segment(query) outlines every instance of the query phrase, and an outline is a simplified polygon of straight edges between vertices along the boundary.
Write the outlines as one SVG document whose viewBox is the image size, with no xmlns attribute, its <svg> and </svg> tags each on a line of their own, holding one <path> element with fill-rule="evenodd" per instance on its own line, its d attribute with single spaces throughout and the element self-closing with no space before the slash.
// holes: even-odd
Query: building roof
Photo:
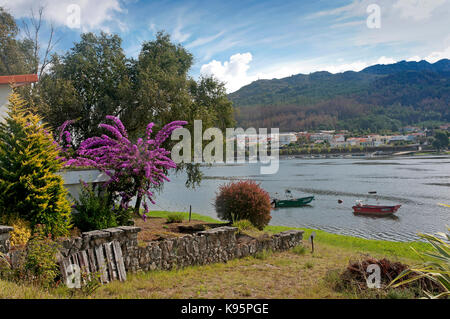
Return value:
<svg viewBox="0 0 450 319">
<path fill-rule="evenodd" d="M 26 84 L 33 83 L 38 81 L 38 77 L 37 74 L 27 74 L 23 75 L 18 75 L 0 76 L 0 85 L 11 85 L 15 87 L 22 86 Z"/>
</svg>

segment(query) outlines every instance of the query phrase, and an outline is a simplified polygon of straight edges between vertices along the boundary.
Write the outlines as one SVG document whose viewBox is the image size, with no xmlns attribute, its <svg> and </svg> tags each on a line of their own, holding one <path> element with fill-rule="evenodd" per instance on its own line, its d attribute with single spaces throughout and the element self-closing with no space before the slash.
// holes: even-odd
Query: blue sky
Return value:
<svg viewBox="0 0 450 319">
<path fill-rule="evenodd" d="M 81 32 L 91 31 L 95 32 L 104 31 L 119 34 L 123 39 L 123 47 L 128 56 L 137 56 L 142 42 L 153 39 L 156 31 L 163 30 L 171 34 L 173 40 L 185 46 L 195 56 L 195 63 L 190 74 L 196 78 L 201 74 L 211 74 L 226 82 L 229 93 L 257 79 L 268 78 L 279 78 L 295 74 L 326 70 L 334 73 L 349 70 L 360 70 L 366 66 L 378 63 L 392 63 L 396 61 L 425 59 L 431 62 L 450 57 L 450 0 L 372 0 L 266 1 L 262 0 L 250 1 L 157 1 L 135 0 L 0 0 L 0 5 L 5 7 L 20 21 L 29 17 L 31 8 L 37 9 L 40 4 L 45 5 L 46 22 L 53 22 L 61 39 L 56 50 L 63 52 L 72 46 L 73 42 L 78 40 Z M 68 9 L 70 4 L 76 4 L 80 10 L 80 28 L 70 28 L 66 20 L 74 12 Z M 374 28 L 373 21 L 380 23 Z M 376 15 L 378 7 L 380 15 Z"/>
</svg>

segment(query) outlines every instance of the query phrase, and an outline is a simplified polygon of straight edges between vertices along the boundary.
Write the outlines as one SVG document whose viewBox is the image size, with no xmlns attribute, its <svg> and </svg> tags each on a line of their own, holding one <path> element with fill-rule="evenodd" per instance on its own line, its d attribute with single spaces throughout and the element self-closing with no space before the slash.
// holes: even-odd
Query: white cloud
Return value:
<svg viewBox="0 0 450 319">
<path fill-rule="evenodd" d="M 341 39 L 341 43 L 349 47 L 362 47 L 382 45 L 395 48 L 409 47 L 414 49 L 410 55 L 425 55 L 427 51 L 437 51 L 449 45 L 449 41 L 444 39 L 448 34 L 448 24 L 450 9 L 450 1 L 446 0 L 361 0 L 354 0 L 348 4 L 335 8 L 311 14 L 307 18 L 322 20 L 325 25 L 329 24 L 330 31 L 339 30 L 340 34 L 336 36 Z M 381 28 L 372 29 L 367 27 L 366 22 L 368 16 L 367 7 L 375 3 L 380 6 L 381 12 Z"/>
<path fill-rule="evenodd" d="M 7 8 L 12 13 L 15 18 L 23 18 L 31 16 L 31 9 L 33 9 L 36 13 L 41 6 L 45 7 L 44 14 L 46 19 L 53 22 L 56 25 L 67 25 L 67 20 L 71 13 L 67 12 L 69 6 L 74 4 L 80 6 L 80 26 L 83 32 L 95 29 L 99 29 L 110 30 L 104 23 L 116 22 L 119 29 L 123 31 L 127 29 L 126 25 L 121 21 L 117 20 L 115 14 L 125 12 L 119 0 L 105 0 L 99 1 L 77 0 L 0 0 L 0 6 Z"/>
<path fill-rule="evenodd" d="M 375 64 L 392 64 L 398 61 L 394 60 L 396 59 L 386 57 L 384 56 L 381 57 L 377 60 Z"/>
<path fill-rule="evenodd" d="M 212 75 L 218 79 L 226 83 L 226 88 L 228 93 L 233 92 L 246 85 L 258 79 L 267 79 L 282 78 L 297 74 L 307 74 L 318 71 L 327 71 L 331 73 L 339 73 L 347 71 L 359 71 L 371 65 L 378 64 L 388 64 L 397 62 L 393 58 L 384 56 L 379 58 L 366 61 L 358 61 L 345 63 L 340 59 L 337 60 L 341 63 L 327 63 L 318 58 L 299 61 L 288 61 L 272 65 L 251 73 L 249 71 L 251 62 L 253 58 L 251 52 L 242 53 L 238 53 L 230 57 L 229 61 L 222 62 L 214 60 L 206 64 L 202 65 L 200 73 L 204 75 Z"/>
<path fill-rule="evenodd" d="M 224 34 L 224 31 L 222 31 L 214 35 L 207 37 L 200 37 L 186 45 L 186 48 L 190 49 L 195 47 L 202 46 L 211 42 L 215 40 Z"/>
<path fill-rule="evenodd" d="M 200 73 L 204 75 L 211 75 L 224 82 L 225 82 L 226 86 L 228 92 L 232 92 L 249 83 L 253 81 L 255 77 L 250 77 L 247 73 L 248 69 L 250 68 L 249 64 L 252 60 L 252 54 L 248 52 L 241 54 L 242 53 L 235 54 L 230 57 L 229 61 L 222 62 L 214 60 L 206 64 L 202 65 Z"/>
<path fill-rule="evenodd" d="M 173 31 L 172 34 L 172 38 L 175 42 L 179 42 L 181 43 L 187 40 L 191 35 L 190 33 L 184 33 L 182 32 L 183 26 L 181 19 L 179 19 L 177 25 Z"/>
<path fill-rule="evenodd" d="M 450 59 L 450 46 L 448 47 L 442 51 L 434 51 L 424 58 L 426 60 L 431 63 L 437 62 L 438 61 L 442 59 Z"/>
<path fill-rule="evenodd" d="M 411 57 L 406 59 L 406 61 L 410 62 L 414 61 L 415 62 L 420 62 L 418 61 L 422 60 L 422 58 L 416 55 L 417 56 L 413 56 Z"/>
<path fill-rule="evenodd" d="M 393 4 L 393 8 L 399 10 L 401 18 L 407 19 L 411 18 L 417 21 L 427 19 L 431 17 L 431 13 L 437 8 L 443 4 L 444 4 L 446 0 L 397 0 L 397 2 Z"/>
</svg>

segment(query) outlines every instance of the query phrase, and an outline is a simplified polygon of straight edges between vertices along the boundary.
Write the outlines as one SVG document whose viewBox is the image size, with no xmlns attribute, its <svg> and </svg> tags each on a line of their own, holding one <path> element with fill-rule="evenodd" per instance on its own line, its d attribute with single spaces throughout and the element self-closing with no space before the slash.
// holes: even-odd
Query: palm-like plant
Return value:
<svg viewBox="0 0 450 319">
<path fill-rule="evenodd" d="M 433 299 L 445 297 L 450 295 L 450 233 L 438 233 L 435 235 L 423 234 L 419 234 L 420 237 L 428 241 L 432 245 L 433 251 L 417 252 L 419 255 L 431 258 L 431 260 L 422 262 L 424 263 L 404 271 L 390 283 L 390 287 L 395 288 L 408 283 L 419 280 L 422 278 L 426 278 L 437 284 L 441 289 L 442 292 L 436 295 L 426 290 L 423 291 L 427 297 Z M 446 231 L 450 232 L 450 228 L 448 226 Z M 401 279 L 409 276 L 407 279 L 400 281 Z"/>
</svg>

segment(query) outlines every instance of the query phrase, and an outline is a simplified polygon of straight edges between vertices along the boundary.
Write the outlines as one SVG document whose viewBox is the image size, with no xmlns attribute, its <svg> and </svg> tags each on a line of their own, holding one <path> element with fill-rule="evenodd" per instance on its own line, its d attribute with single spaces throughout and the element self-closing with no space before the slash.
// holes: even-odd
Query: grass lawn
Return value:
<svg viewBox="0 0 450 319">
<path fill-rule="evenodd" d="M 168 271 L 156 271 L 128 274 L 127 282 L 113 282 L 101 287 L 87 298 L 351 298 L 358 296 L 334 291 L 325 278 L 331 270 L 343 270 L 351 259 L 355 259 L 364 254 L 369 254 L 375 257 L 386 257 L 411 264 L 415 262 L 417 258 L 410 246 L 420 249 L 427 247 L 425 243 L 397 243 L 384 241 L 368 240 L 332 234 L 316 230 L 315 251 L 312 255 L 307 237 L 312 230 L 305 229 L 304 250 L 273 253 L 240 259 L 232 260 L 225 264 L 221 263 Z M 86 298 L 86 296 L 79 294 L 72 296 L 71 289 L 59 288 L 47 291 L 33 287 L 24 287 L 10 282 L 0 281 L 0 298 Z M 274 233 L 293 228 L 274 226 L 267 226 L 265 231 Z M 214 222 L 218 220 L 192 213 L 192 219 Z M 166 217 L 168 212 L 151 212 L 152 217 Z"/>
</svg>

